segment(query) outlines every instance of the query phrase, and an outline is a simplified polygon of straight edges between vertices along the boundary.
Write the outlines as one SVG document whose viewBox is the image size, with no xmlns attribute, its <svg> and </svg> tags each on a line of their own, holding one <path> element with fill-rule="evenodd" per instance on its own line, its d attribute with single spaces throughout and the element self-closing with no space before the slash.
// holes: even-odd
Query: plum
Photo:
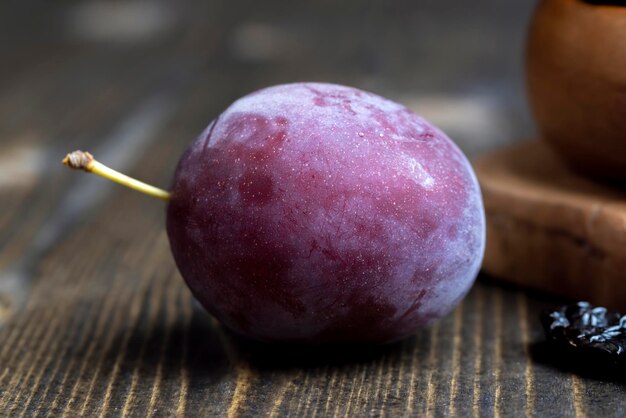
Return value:
<svg viewBox="0 0 626 418">
<path fill-rule="evenodd" d="M 167 231 L 176 265 L 197 300 L 213 315 L 236 333 L 265 342 L 356 342 L 383 343 L 400 339 L 450 312 L 469 290 L 480 268 L 485 246 L 485 218 L 479 187 L 471 167 L 464 155 L 444 133 L 405 107 L 365 91 L 339 85 L 316 83 L 299 83 L 268 87 L 239 99 L 214 120 L 181 157 L 173 180 L 167 212 Z"/>
<path fill-rule="evenodd" d="M 370 93 L 338 85 L 315 83 L 299 83 L 271 87 L 251 94 L 235 102 L 208 127 L 180 159 L 170 193 L 133 179 L 100 164 L 90 153 L 75 151 L 62 160 L 66 165 L 94 173 L 169 202 L 167 210 L 167 230 L 174 259 L 182 275 L 198 301 L 227 327 L 242 335 L 266 342 L 336 343 L 349 342 L 384 343 L 400 339 L 448 313 L 467 294 L 480 268 L 485 246 L 485 215 L 478 184 L 468 160 L 445 134 L 407 108 Z"/>
</svg>

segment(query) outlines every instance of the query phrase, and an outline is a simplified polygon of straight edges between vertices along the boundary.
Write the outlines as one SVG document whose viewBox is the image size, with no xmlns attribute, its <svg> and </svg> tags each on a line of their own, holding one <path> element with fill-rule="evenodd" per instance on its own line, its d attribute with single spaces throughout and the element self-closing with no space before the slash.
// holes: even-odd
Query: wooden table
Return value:
<svg viewBox="0 0 626 418">
<path fill-rule="evenodd" d="M 148 22 L 119 18 L 130 12 L 117 2 L 104 11 L 76 2 L 25 2 L 0 5 L 0 23 L 5 30 L 0 75 L 0 416 L 283 416 L 626 416 L 624 383 L 580 376 L 557 366 L 545 349 L 538 319 L 539 311 L 560 301 L 501 286 L 481 277 L 471 293 L 451 315 L 399 344 L 383 347 L 348 347 L 321 351 L 261 346 L 235 338 L 196 306 L 174 266 L 164 229 L 164 207 L 160 203 L 95 178 L 65 171 L 58 163 L 65 152 L 79 147 L 93 151 L 102 161 L 155 184 L 167 185 L 178 157 L 188 142 L 233 99 L 260 86 L 302 79 L 325 80 L 357 85 L 400 100 L 426 97 L 426 104 L 458 99 L 487 98 L 505 107 L 504 123 L 524 136 L 529 122 L 522 108 L 520 46 L 529 6 L 524 2 L 466 2 L 462 0 L 415 5 L 411 2 L 342 3 L 322 2 L 289 6 L 275 2 L 187 2 L 177 10 L 141 9 Z M 470 143 L 461 130 L 458 140 L 471 155 L 486 147 Z M 108 25 L 81 24 L 106 12 Z"/>
</svg>

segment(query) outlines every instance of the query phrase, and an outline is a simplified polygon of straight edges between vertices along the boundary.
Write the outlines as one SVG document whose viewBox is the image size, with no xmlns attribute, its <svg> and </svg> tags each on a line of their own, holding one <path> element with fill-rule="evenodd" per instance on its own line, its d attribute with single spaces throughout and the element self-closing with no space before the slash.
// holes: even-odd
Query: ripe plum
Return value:
<svg viewBox="0 0 626 418">
<path fill-rule="evenodd" d="M 485 246 L 485 220 L 479 186 L 465 156 L 443 132 L 403 106 L 370 93 L 338 85 L 315 83 L 297 83 L 266 88 L 241 98 L 214 120 L 181 158 L 173 180 L 167 214 L 167 230 L 176 264 L 195 297 L 210 313 L 235 332 L 261 341 L 324 342 L 388 342 L 401 338 L 449 312 L 469 290 L 479 270 Z"/>
</svg>

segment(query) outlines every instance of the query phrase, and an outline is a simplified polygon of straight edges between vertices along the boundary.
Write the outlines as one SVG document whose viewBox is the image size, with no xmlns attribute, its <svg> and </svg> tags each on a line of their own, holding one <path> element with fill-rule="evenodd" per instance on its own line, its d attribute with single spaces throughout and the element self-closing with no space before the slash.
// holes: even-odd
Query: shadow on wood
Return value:
<svg viewBox="0 0 626 418">
<path fill-rule="evenodd" d="M 547 341 L 541 341 L 529 344 L 529 352 L 533 360 L 539 364 L 548 366 L 563 373 L 572 373 L 584 378 L 613 383 L 618 385 L 626 389 L 626 377 L 623 367 L 616 367 L 613 365 L 598 361 L 593 358 L 559 349 Z"/>
</svg>

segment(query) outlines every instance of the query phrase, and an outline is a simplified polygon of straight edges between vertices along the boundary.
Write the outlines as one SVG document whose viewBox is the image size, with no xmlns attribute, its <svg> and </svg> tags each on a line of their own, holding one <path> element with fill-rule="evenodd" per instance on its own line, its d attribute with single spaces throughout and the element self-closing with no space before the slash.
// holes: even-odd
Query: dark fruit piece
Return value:
<svg viewBox="0 0 626 418">
<path fill-rule="evenodd" d="M 596 362 L 598 366 L 609 367 L 613 366 L 626 367 L 626 316 L 622 316 L 617 312 L 608 310 L 603 307 L 595 307 L 587 302 L 579 302 L 574 305 L 565 306 L 558 310 L 544 312 L 541 317 L 541 321 L 548 340 L 555 348 L 564 352 L 583 362 Z"/>
</svg>

